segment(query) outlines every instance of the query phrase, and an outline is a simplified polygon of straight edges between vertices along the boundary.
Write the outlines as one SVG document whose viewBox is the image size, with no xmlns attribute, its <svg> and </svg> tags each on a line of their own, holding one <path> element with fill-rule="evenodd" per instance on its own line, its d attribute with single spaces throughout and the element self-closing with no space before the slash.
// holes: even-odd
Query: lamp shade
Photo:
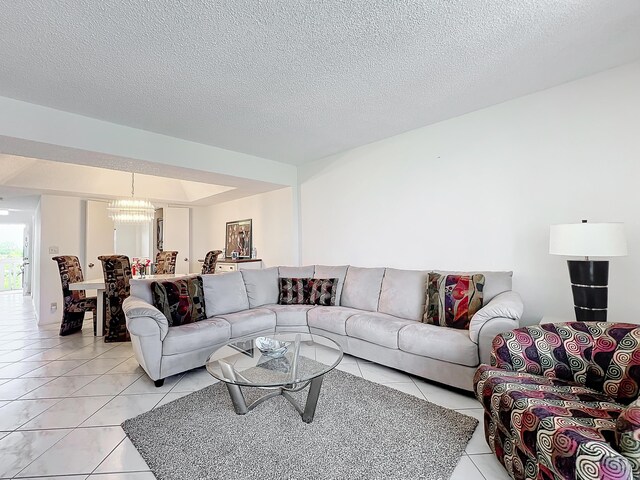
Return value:
<svg viewBox="0 0 640 480">
<path fill-rule="evenodd" d="M 575 224 L 566 224 L 550 225 L 550 240 L 549 253 L 555 255 L 593 257 L 610 257 L 627 255 L 627 245 L 623 223 L 579 223 Z"/>
</svg>

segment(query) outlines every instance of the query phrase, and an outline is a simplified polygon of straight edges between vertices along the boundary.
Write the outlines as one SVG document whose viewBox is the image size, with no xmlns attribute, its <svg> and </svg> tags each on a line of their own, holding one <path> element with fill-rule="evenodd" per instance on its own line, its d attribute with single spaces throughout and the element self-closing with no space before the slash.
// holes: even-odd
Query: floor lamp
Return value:
<svg viewBox="0 0 640 480">
<path fill-rule="evenodd" d="M 552 225 L 550 229 L 550 242 L 549 253 L 555 255 L 584 257 L 584 260 L 567 260 L 573 294 L 575 315 L 578 321 L 607 321 L 609 260 L 590 260 L 590 257 L 614 257 L 627 255 L 627 244 L 622 223 L 589 223 L 584 219 L 581 223 Z"/>
</svg>

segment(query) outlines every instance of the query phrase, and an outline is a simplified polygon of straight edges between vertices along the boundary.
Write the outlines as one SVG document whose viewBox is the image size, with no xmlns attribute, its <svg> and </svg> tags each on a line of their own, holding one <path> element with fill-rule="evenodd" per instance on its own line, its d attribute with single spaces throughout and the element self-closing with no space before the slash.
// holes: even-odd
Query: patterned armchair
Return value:
<svg viewBox="0 0 640 480">
<path fill-rule="evenodd" d="M 206 254 L 202 268 L 202 274 L 214 274 L 217 261 L 219 256 L 223 252 L 220 250 L 213 250 L 215 251 L 210 251 Z"/>
<path fill-rule="evenodd" d="M 126 326 L 126 321 L 123 309 L 123 302 L 130 294 L 130 280 L 132 276 L 129 257 L 121 255 L 112 255 L 110 256 L 99 256 L 98 258 L 102 263 L 105 282 L 105 291 L 104 295 L 105 307 L 105 342 L 119 342 L 130 341 L 130 336 Z"/>
<path fill-rule="evenodd" d="M 175 272 L 176 262 L 178 251 L 163 251 L 156 254 L 155 271 L 156 274 L 174 274 Z"/>
<path fill-rule="evenodd" d="M 63 314 L 60 331 L 61 336 L 68 335 L 82 330 L 85 313 L 90 310 L 93 314 L 94 334 L 96 334 L 96 322 L 97 318 L 96 313 L 97 301 L 96 297 L 86 297 L 85 290 L 70 290 L 69 284 L 83 281 L 84 279 L 78 257 L 74 256 L 57 256 L 52 259 L 57 262 L 60 276 L 63 296 Z"/>
<path fill-rule="evenodd" d="M 607 479 L 640 479 L 640 403 L 638 399 L 640 378 L 640 325 L 597 322 L 577 322 L 560 324 L 547 324 L 518 329 L 498 335 L 494 340 L 490 366 L 481 364 L 474 378 L 475 394 L 484 407 L 485 436 L 489 445 L 512 478 L 549 480 L 572 479 L 586 480 Z"/>
</svg>

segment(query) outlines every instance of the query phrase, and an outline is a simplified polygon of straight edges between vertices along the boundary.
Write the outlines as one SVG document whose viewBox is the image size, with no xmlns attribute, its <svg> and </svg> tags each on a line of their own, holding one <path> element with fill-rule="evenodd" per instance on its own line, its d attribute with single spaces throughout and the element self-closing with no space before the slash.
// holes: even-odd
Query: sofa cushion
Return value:
<svg viewBox="0 0 640 480">
<path fill-rule="evenodd" d="M 309 294 L 309 285 L 308 278 L 299 278 L 281 277 L 278 279 L 279 289 L 279 293 L 278 304 L 283 305 L 295 305 L 308 304 Z"/>
<path fill-rule="evenodd" d="M 254 308 L 268 304 L 274 304 L 278 302 L 279 295 L 278 280 L 278 267 L 271 267 L 273 268 L 250 270 L 242 270 L 241 272 L 245 285 L 249 302 L 250 308 Z"/>
<path fill-rule="evenodd" d="M 454 274 L 463 275 L 483 274 L 485 278 L 485 284 L 483 292 L 483 298 L 485 304 L 497 295 L 503 292 L 512 290 L 512 282 L 513 272 L 509 271 L 473 271 L 467 272 L 434 270 L 434 272 L 444 275 Z"/>
<path fill-rule="evenodd" d="M 298 326 L 307 327 L 307 312 L 316 307 L 312 305 L 266 305 L 261 308 L 266 308 L 274 312 L 276 316 L 276 326 Z"/>
<path fill-rule="evenodd" d="M 348 318 L 346 322 L 346 331 L 348 336 L 358 338 L 387 348 L 398 349 L 398 336 L 401 329 L 416 322 L 409 320 L 401 319 L 382 313 L 368 312 L 354 315 Z"/>
<path fill-rule="evenodd" d="M 439 360 L 475 368 L 479 363 L 478 346 L 471 341 L 468 331 L 437 326 L 421 323 L 413 323 L 399 331 L 399 349 L 406 352 Z"/>
<path fill-rule="evenodd" d="M 473 315 L 482 308 L 483 298 L 484 276 L 480 274 L 468 275 L 443 275 L 433 272 L 429 274 L 427 289 L 427 307 L 423 319 L 425 323 L 459 329 L 468 329 Z"/>
<path fill-rule="evenodd" d="M 170 328 L 162 344 L 162 351 L 163 355 L 172 355 L 192 352 L 192 351 L 211 346 L 213 352 L 214 346 L 218 345 L 227 341 L 230 337 L 231 328 L 228 322 L 216 318 Z"/>
<path fill-rule="evenodd" d="M 346 320 L 357 313 L 364 313 L 360 310 L 344 307 L 335 306 L 333 307 L 324 307 L 318 306 L 311 309 L 307 312 L 308 326 L 311 327 L 346 336 Z"/>
<path fill-rule="evenodd" d="M 157 281 L 151 284 L 154 300 L 153 304 L 158 310 L 164 314 L 170 327 L 178 326 L 200 321 L 206 319 L 204 297 L 203 293 L 202 278 L 198 276 L 194 278 L 180 278 L 169 280 Z"/>
<path fill-rule="evenodd" d="M 202 275 L 205 300 L 205 304 L 207 317 L 212 317 L 217 315 L 241 311 L 249 308 L 249 303 L 245 286 L 241 272 L 230 272 L 223 274 L 210 274 Z"/>
<path fill-rule="evenodd" d="M 384 313 L 397 317 L 421 322 L 425 311 L 426 297 L 426 288 L 429 272 L 425 271 L 402 270 L 387 268 L 383 279 L 378 308 L 378 311 Z"/>
<path fill-rule="evenodd" d="M 314 265 L 310 265 L 308 266 L 296 267 L 282 266 L 278 267 L 279 277 L 290 278 L 313 278 L 315 269 Z"/>
<path fill-rule="evenodd" d="M 362 310 L 373 311 L 377 310 L 383 276 L 385 272 L 385 268 L 363 268 L 350 266 L 347 271 L 341 298 L 341 305 Z"/>
<path fill-rule="evenodd" d="M 241 337 L 268 330 L 274 330 L 276 325 L 276 316 L 274 312 L 266 308 L 258 308 L 239 312 L 221 315 L 217 317 L 226 320 L 231 326 L 231 338 Z"/>
<path fill-rule="evenodd" d="M 341 297 L 348 266 L 331 266 L 315 265 L 315 269 L 313 278 L 319 279 L 334 278 L 338 278 L 338 283 L 336 293 L 335 305 L 341 305 Z"/>
<path fill-rule="evenodd" d="M 308 279 L 308 299 L 307 303 L 311 305 L 330 306 L 336 306 L 336 297 L 337 287 L 339 282 L 339 278 L 333 278 L 331 279 Z"/>
</svg>

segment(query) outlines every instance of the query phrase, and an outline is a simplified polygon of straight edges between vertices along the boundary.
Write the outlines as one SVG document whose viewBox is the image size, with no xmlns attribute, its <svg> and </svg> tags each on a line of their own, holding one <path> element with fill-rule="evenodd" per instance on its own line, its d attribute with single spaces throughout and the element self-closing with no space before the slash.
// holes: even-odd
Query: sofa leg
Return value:
<svg viewBox="0 0 640 480">
<path fill-rule="evenodd" d="M 160 379 L 158 380 L 154 380 L 155 387 L 162 387 L 164 383 L 164 379 Z"/>
</svg>

